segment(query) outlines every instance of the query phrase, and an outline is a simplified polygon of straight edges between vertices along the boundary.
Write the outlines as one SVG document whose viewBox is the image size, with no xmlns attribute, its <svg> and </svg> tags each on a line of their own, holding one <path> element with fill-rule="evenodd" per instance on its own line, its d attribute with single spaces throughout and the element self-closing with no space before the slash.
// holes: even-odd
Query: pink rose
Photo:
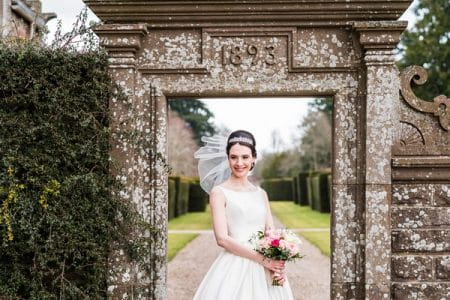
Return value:
<svg viewBox="0 0 450 300">
<path fill-rule="evenodd" d="M 266 238 L 262 239 L 261 239 L 259 243 L 260 247 L 260 248 L 265 249 L 265 248 L 269 248 L 271 243 L 270 244 L 270 240 Z"/>
<path fill-rule="evenodd" d="M 292 256 L 294 256 L 299 253 L 299 247 L 294 243 L 290 243 L 288 246 L 288 247 L 290 251 Z"/>
<path fill-rule="evenodd" d="M 278 239 L 274 239 L 273 241 L 272 239 L 271 246 L 276 247 L 278 247 L 280 243 L 280 240 Z"/>
</svg>

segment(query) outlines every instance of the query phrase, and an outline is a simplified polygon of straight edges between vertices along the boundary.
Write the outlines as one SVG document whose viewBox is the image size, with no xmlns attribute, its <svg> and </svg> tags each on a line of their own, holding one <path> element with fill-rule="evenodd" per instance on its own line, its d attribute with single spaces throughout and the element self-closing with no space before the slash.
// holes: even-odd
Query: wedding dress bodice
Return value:
<svg viewBox="0 0 450 300">
<path fill-rule="evenodd" d="M 256 191 L 244 192 L 235 191 L 230 189 L 219 186 L 223 192 L 226 198 L 226 205 L 225 203 L 228 229 L 229 236 L 238 241 L 247 242 L 252 235 L 258 231 L 264 231 L 267 214 L 267 210 L 262 190 L 258 187 Z"/>
</svg>

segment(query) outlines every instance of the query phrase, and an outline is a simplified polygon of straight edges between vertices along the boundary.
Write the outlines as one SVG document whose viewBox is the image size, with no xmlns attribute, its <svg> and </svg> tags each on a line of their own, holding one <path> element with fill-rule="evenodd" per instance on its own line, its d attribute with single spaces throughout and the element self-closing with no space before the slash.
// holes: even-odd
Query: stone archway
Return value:
<svg viewBox="0 0 450 300">
<path fill-rule="evenodd" d="M 130 296 L 166 300 L 167 185 L 166 165 L 166 101 L 171 97 L 256 96 L 332 96 L 334 100 L 332 228 L 331 283 L 332 299 L 387 299 L 408 294 L 410 290 L 402 284 L 409 278 L 392 277 L 394 264 L 405 266 L 400 255 L 392 254 L 407 243 L 412 233 L 395 231 L 390 226 L 402 218 L 390 219 L 395 207 L 392 203 L 393 184 L 399 178 L 403 179 L 394 188 L 394 199 L 400 189 L 408 189 L 408 185 L 400 185 L 407 181 L 410 161 L 394 156 L 404 150 L 397 142 L 402 119 L 412 108 L 403 103 L 399 94 L 400 82 L 392 51 L 407 23 L 396 21 L 412 1 L 362 1 L 356 0 L 314 1 L 308 0 L 292 1 L 126 1 L 90 0 L 85 2 L 105 23 L 96 30 L 110 56 L 111 74 L 129 97 L 129 103 L 111 100 L 113 157 L 120 162 L 121 168 L 115 171 L 126 183 L 127 189 L 122 192 L 124 199 L 135 202 L 158 232 L 152 235 L 150 271 L 146 272 L 130 264 L 120 252 L 112 256 L 110 264 L 124 275 L 111 279 L 110 292 L 112 297 Z M 133 139 L 123 133 L 131 128 L 134 132 Z M 448 135 L 443 134 L 442 141 L 448 141 Z"/>
</svg>

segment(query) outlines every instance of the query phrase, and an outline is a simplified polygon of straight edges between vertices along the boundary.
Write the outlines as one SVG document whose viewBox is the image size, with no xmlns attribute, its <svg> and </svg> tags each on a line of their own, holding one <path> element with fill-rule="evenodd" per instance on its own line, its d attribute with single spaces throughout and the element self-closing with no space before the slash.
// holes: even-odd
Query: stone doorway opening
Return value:
<svg viewBox="0 0 450 300">
<path fill-rule="evenodd" d="M 196 289 L 212 263 L 222 249 L 216 245 L 213 235 L 209 208 L 205 206 L 206 211 L 200 210 L 191 202 L 198 202 L 192 176 L 197 176 L 197 161 L 192 154 L 199 148 L 189 140 L 193 138 L 190 132 L 183 127 L 183 120 L 189 119 L 188 109 L 201 113 L 203 105 L 214 113 L 214 123 L 222 133 L 238 129 L 250 130 L 256 137 L 258 154 L 257 167 L 250 178 L 253 183 L 259 185 L 269 176 L 288 177 L 296 185 L 299 173 L 303 176 L 311 171 L 320 171 L 331 175 L 332 111 L 332 98 L 278 97 L 229 98 L 202 98 L 198 99 L 170 98 L 168 102 L 167 142 L 168 146 L 168 163 L 170 167 L 168 213 L 169 217 L 168 232 L 168 244 L 171 260 L 168 264 L 168 299 L 192 299 Z M 291 201 L 272 201 L 275 218 L 280 211 L 281 220 L 289 224 L 276 222 L 277 227 L 287 227 L 299 233 L 304 243 L 305 260 L 289 264 L 288 273 L 291 286 L 296 299 L 330 299 L 330 194 L 316 195 L 329 199 L 327 205 L 319 207 L 308 202 L 306 189 L 300 200 L 293 190 Z M 187 246 L 172 259 L 172 252 L 175 244 L 190 241 Z M 284 210 L 296 210 L 298 221 Z M 187 183 L 194 197 L 186 197 Z M 275 160 L 281 167 L 268 170 Z M 190 202 L 177 208 L 175 202 Z M 173 191 L 175 186 L 182 191 L 178 194 Z M 191 127 L 199 127 L 194 121 Z M 277 195 L 273 195 L 275 200 L 280 200 Z M 185 122 L 184 126 L 189 128 L 189 123 Z M 188 212 L 175 212 L 183 210 Z M 322 248 L 317 248 L 314 243 Z M 313 173 L 318 177 L 319 173 Z"/>
</svg>

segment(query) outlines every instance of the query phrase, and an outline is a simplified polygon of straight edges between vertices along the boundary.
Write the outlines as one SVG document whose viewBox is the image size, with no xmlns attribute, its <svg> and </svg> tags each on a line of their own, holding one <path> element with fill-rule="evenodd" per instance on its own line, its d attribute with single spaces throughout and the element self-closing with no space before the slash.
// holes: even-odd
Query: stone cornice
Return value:
<svg viewBox="0 0 450 300">
<path fill-rule="evenodd" d="M 153 27 L 172 27 L 227 26 L 235 26 L 241 24 L 266 26 L 281 25 L 301 25 L 310 26 L 325 25 L 333 26 L 341 24 L 348 24 L 353 21 L 397 20 L 412 2 L 412 0 L 298 0 L 258 0 L 242 1 L 234 0 L 222 1 L 218 0 L 202 1 L 182 0 L 175 1 L 171 0 L 163 1 L 139 0 L 118 1 L 112 0 L 83 0 L 104 23 L 146 23 Z"/>
<path fill-rule="evenodd" d="M 414 181 L 421 182 L 419 181 L 430 182 L 436 181 L 438 182 L 443 181 L 450 176 L 450 156 L 440 156 L 431 157 L 425 156 L 392 157 L 392 179 L 395 181 Z"/>
<path fill-rule="evenodd" d="M 104 24 L 95 28 L 95 32 L 101 39 L 101 45 L 105 47 L 108 51 L 117 52 L 135 52 L 140 49 L 141 45 L 142 37 L 148 33 L 146 24 Z"/>
<path fill-rule="evenodd" d="M 352 26 L 359 35 L 359 41 L 363 48 L 367 50 L 369 49 L 376 50 L 390 50 L 396 47 L 399 43 L 402 32 L 406 29 L 407 25 L 407 21 L 369 21 L 365 22 L 354 22 Z"/>
<path fill-rule="evenodd" d="M 109 52 L 109 60 L 111 68 L 134 68 L 136 61 L 136 53 L 141 47 L 143 37 L 148 33 L 146 24 L 104 24 L 95 28 L 95 32 L 100 38 L 100 44 Z"/>
</svg>

